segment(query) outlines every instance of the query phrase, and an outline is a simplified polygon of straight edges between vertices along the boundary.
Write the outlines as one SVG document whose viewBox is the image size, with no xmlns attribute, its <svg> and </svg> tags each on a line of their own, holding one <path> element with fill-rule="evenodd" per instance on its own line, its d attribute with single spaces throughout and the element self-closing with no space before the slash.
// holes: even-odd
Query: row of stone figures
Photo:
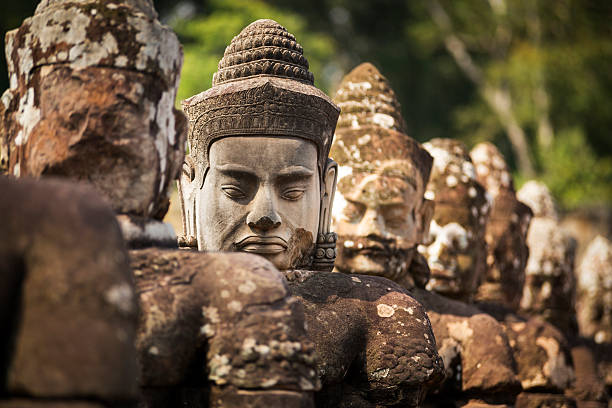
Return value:
<svg viewBox="0 0 612 408">
<path fill-rule="evenodd" d="M 394 93 L 385 77 L 371 64 L 361 64 L 343 79 L 333 100 L 317 89 L 302 50 L 293 35 L 273 20 L 259 20 L 246 27 L 228 45 L 210 89 L 183 102 L 183 113 L 173 108 L 182 61 L 181 47 L 174 33 L 159 22 L 150 0 L 42 0 L 32 17 L 5 37 L 10 87 L 2 96 L 0 123 L 2 171 L 9 175 L 0 177 L 0 407 L 406 407 L 429 406 L 606 407 L 612 383 L 612 245 L 602 236 L 593 241 L 574 278 L 575 241 L 560 229 L 551 196 L 543 185 L 530 181 L 517 194 L 505 160 L 491 143 L 478 144 L 472 151 L 453 139 L 434 139 L 422 145 L 409 137 Z M 184 229 L 177 239 L 172 228 L 161 221 L 168 210 L 168 188 L 178 179 Z"/>
</svg>

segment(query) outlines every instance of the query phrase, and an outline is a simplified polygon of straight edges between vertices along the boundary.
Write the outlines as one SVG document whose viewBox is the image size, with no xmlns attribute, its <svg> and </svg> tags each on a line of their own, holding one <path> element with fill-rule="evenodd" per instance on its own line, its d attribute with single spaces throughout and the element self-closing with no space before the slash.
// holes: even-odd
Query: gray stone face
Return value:
<svg viewBox="0 0 612 408">
<path fill-rule="evenodd" d="M 517 194 L 520 199 L 535 206 L 534 217 L 528 230 L 527 241 L 530 251 L 525 271 L 526 279 L 520 306 L 521 313 L 531 316 L 540 316 L 564 332 L 577 332 L 575 304 L 576 283 L 574 273 L 574 264 L 576 248 L 576 242 L 574 238 L 559 226 L 554 210 L 554 202 L 550 193 L 545 186 L 527 182 Z"/>
<path fill-rule="evenodd" d="M 212 88 L 183 102 L 184 109 L 189 119 L 189 142 L 192 152 L 186 171 L 190 176 L 181 180 L 185 226 L 191 225 L 194 217 L 188 211 L 195 206 L 195 232 L 192 227 L 189 234 L 196 236 L 199 250 L 237 250 L 259 254 L 270 260 L 280 269 L 308 267 L 331 270 L 335 256 L 335 235 L 329 232 L 331 200 L 335 190 L 336 164 L 327 158 L 339 110 L 327 96 L 315 87 L 300 45 L 295 40 L 294 36 L 273 20 L 258 20 L 245 28 L 229 45 L 216 73 Z"/>
<path fill-rule="evenodd" d="M 2 335 L 0 360 L 3 369 L 2 398 L 28 395 L 23 401 L 0 401 L 0 406 L 33 406 L 37 404 L 70 402 L 87 406 L 108 406 L 119 403 L 134 404 L 137 397 L 137 374 L 135 341 L 137 317 L 137 305 L 126 249 L 112 211 L 91 188 L 54 180 L 41 181 L 0 179 L 0 188 L 4 194 L 0 209 L 5 216 L 0 239 L 0 320 Z"/>
</svg>

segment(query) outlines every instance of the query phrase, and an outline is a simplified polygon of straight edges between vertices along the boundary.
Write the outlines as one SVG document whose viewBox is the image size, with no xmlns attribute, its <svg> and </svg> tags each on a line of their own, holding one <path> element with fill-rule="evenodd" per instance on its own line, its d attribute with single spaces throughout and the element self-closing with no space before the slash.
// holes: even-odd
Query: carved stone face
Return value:
<svg viewBox="0 0 612 408">
<path fill-rule="evenodd" d="M 487 141 L 475 146 L 470 153 L 476 172 L 477 179 L 485 188 L 492 198 L 492 208 L 486 228 L 487 256 L 487 267 L 485 275 L 480 284 L 476 300 L 502 304 L 515 312 L 519 306 L 525 279 L 524 271 L 527 261 L 529 251 L 526 242 L 528 228 L 532 213 L 529 207 L 517 200 L 513 181 L 510 170 L 503 156 L 495 146 Z"/>
<path fill-rule="evenodd" d="M 227 137 L 214 142 L 211 146 L 209 154 L 210 166 L 196 199 L 198 246 L 200 250 L 221 251 L 239 251 L 255 253 L 265 257 L 281 270 L 295 268 L 306 263 L 311 255 L 319 224 L 319 215 L 321 200 L 320 181 L 317 164 L 317 150 L 314 144 L 304 139 L 288 137 L 258 137 Z"/>
<path fill-rule="evenodd" d="M 352 172 L 352 168 L 340 167 L 339 172 L 338 192 L 334 204 L 334 216 L 335 228 L 340 238 L 339 255 L 336 264 L 340 270 L 354 273 L 373 274 L 392 278 L 396 277 L 410 265 L 417 245 L 422 235 L 423 224 L 420 209 L 423 199 L 424 188 L 422 178 L 411 161 L 398 159 L 383 161 L 376 173 Z"/>
<path fill-rule="evenodd" d="M 520 306 L 521 310 L 528 315 L 538 315 L 560 328 L 565 329 L 571 327 L 571 320 L 575 315 L 574 306 L 575 287 L 574 272 L 574 258 L 576 246 L 575 240 L 557 226 L 557 222 L 551 218 L 535 217 L 532 221 L 528 234 L 527 240 L 530 250 L 526 271 L 526 279 Z"/>
<path fill-rule="evenodd" d="M 484 238 L 485 227 L 490 207 L 483 188 L 475 179 L 474 168 L 464 146 L 459 142 L 449 139 L 435 139 L 423 145 L 434 158 L 433 172 L 425 194 L 426 198 L 434 199 L 435 203 L 434 215 L 429 230 L 429 238 L 422 249 L 431 270 L 431 276 L 426 289 L 451 297 L 469 301 L 476 291 L 478 282 L 484 273 L 486 254 L 486 244 Z"/>
<path fill-rule="evenodd" d="M 424 253 L 427 259 L 431 272 L 431 277 L 427 285 L 427 289 L 452 297 L 467 299 L 475 289 L 483 261 L 483 245 L 480 228 L 461 222 L 452 216 L 448 218 L 442 215 L 434 213 L 434 218 L 430 224 L 429 237 Z M 455 209 L 457 214 L 462 210 Z"/>
<path fill-rule="evenodd" d="M 602 236 L 597 236 L 589 245 L 579 266 L 578 285 L 577 316 L 581 334 L 593 338 L 597 343 L 612 342 L 612 243 Z"/>
</svg>

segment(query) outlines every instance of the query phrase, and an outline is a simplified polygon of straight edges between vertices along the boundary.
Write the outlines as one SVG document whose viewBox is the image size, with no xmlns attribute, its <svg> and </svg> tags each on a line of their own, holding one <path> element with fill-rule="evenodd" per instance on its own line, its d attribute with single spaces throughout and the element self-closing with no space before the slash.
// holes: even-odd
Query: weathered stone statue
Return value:
<svg viewBox="0 0 612 408">
<path fill-rule="evenodd" d="M 422 198 L 431 168 L 432 158 L 416 141 L 406 135 L 398 101 L 388 82 L 373 65 L 364 62 L 344 77 L 335 96 L 335 100 L 342 109 L 336 130 L 336 138 L 330 154 L 339 164 L 339 194 L 335 195 L 333 215 L 335 229 L 339 235 L 338 259 L 335 265 L 340 272 L 365 274 L 386 277 L 410 289 L 416 285 L 424 287 L 430 275 L 422 255 L 418 254 L 417 247 L 427 232 L 433 211 L 433 202 Z"/>
<path fill-rule="evenodd" d="M 576 248 L 576 242 L 573 237 L 559 226 L 554 200 L 547 187 L 542 183 L 529 181 L 517 193 L 520 199 L 533 206 L 535 217 L 529 229 L 528 240 L 530 255 L 526 269 L 527 277 L 521 304 L 522 312 L 529 315 L 539 315 L 565 333 L 570 343 L 576 377 L 576 384 L 573 390 L 578 401 L 593 401 L 593 406 L 605 406 L 605 401 L 609 398 L 604 389 L 606 377 L 605 365 L 610 365 L 612 353 L 611 348 L 601 347 L 587 339 L 578 336 L 578 326 L 575 308 L 576 292 L 576 279 L 574 273 L 574 263 Z M 598 367 L 605 370 L 598 372 Z"/>
<path fill-rule="evenodd" d="M 210 89 L 185 101 L 183 105 L 189 119 L 189 140 L 194 168 L 190 169 L 187 161 L 181 188 L 185 191 L 183 208 L 195 208 L 195 223 L 187 222 L 187 235 L 196 236 L 198 249 L 248 252 L 263 255 L 286 274 L 291 292 L 304 305 L 308 335 L 314 342 L 318 358 L 317 373 L 324 387 L 317 395 L 317 407 L 350 406 L 366 407 L 395 406 L 419 406 L 428 388 L 440 380 L 442 370 L 429 320 L 422 307 L 400 287 L 389 280 L 377 277 L 331 273 L 335 256 L 335 234 L 329 231 L 331 205 L 336 183 L 337 167 L 328 155 L 339 110 L 328 97 L 315 87 L 300 45 L 282 26 L 271 20 L 257 20 L 234 38 L 226 50 Z"/>
<path fill-rule="evenodd" d="M 566 333 L 577 333 L 577 325 L 575 311 L 575 289 L 574 262 L 576 243 L 572 237 L 558 226 L 558 218 L 552 197 L 548 189 L 544 184 L 534 181 L 529 181 L 517 192 L 517 197 L 532 208 L 534 216 L 529 229 L 527 240 L 530 252 L 526 270 L 526 280 L 520 306 L 522 313 L 531 316 L 540 316 Z"/>
<path fill-rule="evenodd" d="M 451 139 L 433 139 L 423 145 L 434 158 L 434 165 L 431 178 L 425 195 L 435 201 L 435 210 L 430 228 L 430 235 L 425 252 L 432 275 L 427 285 L 427 289 L 452 298 L 471 301 L 476 291 L 479 281 L 484 277 L 486 266 L 485 226 L 490 212 L 490 204 L 485 194 L 485 190 L 476 180 L 474 167 L 466 148 L 461 142 Z"/>
<path fill-rule="evenodd" d="M 501 326 L 491 317 L 468 305 L 422 290 L 429 280 L 429 269 L 423 256 L 417 252 L 417 246 L 424 241 L 433 211 L 432 201 L 423 198 L 432 164 L 431 156 L 415 141 L 406 135 L 398 102 L 387 80 L 372 64 L 364 63 L 345 76 L 334 98 L 342 109 L 331 154 L 339 163 L 339 181 L 333 211 L 334 226 L 339 233 L 339 254 L 336 266 L 342 272 L 356 272 L 391 278 L 405 287 L 423 304 L 431 318 L 439 352 L 444 360 L 447 377 L 444 387 L 428 404 L 465 404 L 469 399 L 497 389 L 518 391 L 518 384 L 514 375 L 510 350 Z"/>
<path fill-rule="evenodd" d="M 0 238 L 0 360 L 0 407 L 30 408 L 43 407 L 135 407 L 138 395 L 136 350 L 134 345 L 137 321 L 137 306 L 127 253 L 113 212 L 91 188 L 56 180 L 14 180 L 0 176 L 2 224 Z"/>
<path fill-rule="evenodd" d="M 465 395 L 475 397 L 487 403 L 512 403 L 520 390 L 513 354 L 504 327 L 492 317 L 476 307 L 470 305 L 485 274 L 487 250 L 485 238 L 485 229 L 490 210 L 490 198 L 476 178 L 475 170 L 467 149 L 461 142 L 450 139 L 433 139 L 423 145 L 434 158 L 432 174 L 425 195 L 435 201 L 435 209 L 424 251 L 431 271 L 431 276 L 426 289 L 444 296 L 436 298 L 428 293 L 433 311 L 439 314 L 439 324 L 433 323 L 436 336 L 440 332 L 447 340 L 440 349 L 441 354 L 447 356 L 447 370 L 461 379 L 461 388 L 451 382 L 449 387 L 461 390 Z M 445 300 L 444 295 L 457 301 Z"/>
<path fill-rule="evenodd" d="M 502 155 L 493 144 L 487 142 L 476 145 L 469 154 L 475 166 L 477 180 L 484 186 L 492 200 L 492 208 L 486 227 L 487 256 L 485 274 L 479 286 L 476 301 L 489 302 L 503 305 L 511 310 L 517 310 L 525 278 L 524 272 L 529 252 L 526 241 L 526 237 L 532 213 L 529 207 L 517 200 L 511 173 Z"/>
<path fill-rule="evenodd" d="M 25 20 L 20 28 L 6 34 L 6 48 L 10 87 L 1 97 L 5 110 L 0 125 L 0 133 L 8 150 L 8 172 L 15 176 L 44 176 L 53 175 L 88 181 L 107 198 L 115 211 L 126 216 L 119 218 L 123 229 L 130 229 L 132 237 L 139 230 L 144 241 L 148 235 L 166 235 L 167 246 L 175 240 L 172 231 L 154 221 L 163 219 L 168 207 L 168 188 L 182 163 L 186 122 L 183 115 L 173 108 L 182 60 L 181 47 L 174 33 L 156 19 L 156 13 L 149 0 L 86 1 L 42 0 L 32 17 Z"/>
<path fill-rule="evenodd" d="M 98 191 L 102 192 L 117 214 L 125 240 L 132 249 L 129 254 L 140 310 L 135 352 L 140 368 L 141 405 L 147 407 L 190 406 L 258 407 L 313 406 L 313 392 L 318 386 L 312 343 L 305 337 L 303 306 L 289 295 L 287 284 L 269 261 L 249 254 L 211 254 L 159 248 L 177 245 L 172 229 L 158 221 L 167 210 L 167 184 L 177 178 L 183 160 L 185 117 L 173 108 L 182 56 L 175 34 L 158 22 L 150 0 L 128 1 L 43 1 L 32 18 L 26 20 L 21 28 L 9 34 L 7 44 L 13 86 L 3 97 L 9 107 L 2 138 L 8 141 L 11 174 L 19 176 L 56 174 L 79 180 L 89 180 Z M 93 261 L 103 263 L 125 253 L 82 253 Z M 99 357 L 98 351 L 113 349 L 94 343 L 93 356 Z M 78 222 L 107 222 L 106 218 L 96 219 L 95 214 Z M 79 272 L 89 272 L 87 262 Z M 109 295 L 121 298 L 124 292 Z M 107 374 L 97 377 L 100 384 Z"/>
<path fill-rule="evenodd" d="M 574 372 L 570 355 L 570 347 L 564 335 L 552 325 L 536 317 L 525 319 L 515 315 L 518 310 L 525 278 L 524 271 L 529 253 L 526 241 L 532 212 L 526 205 L 517 200 L 511 174 L 504 158 L 492 143 L 482 143 L 474 147 L 470 154 L 474 163 L 477 177 L 492 198 L 492 209 L 486 231 L 486 240 L 488 245 L 487 268 L 485 277 L 480 284 L 476 298 L 479 307 L 497 318 L 504 326 L 512 347 L 517 369 L 523 392 L 517 399 L 517 405 L 522 406 L 537 404 L 570 404 L 574 402 L 562 394 L 573 385 Z"/>
<path fill-rule="evenodd" d="M 608 395 L 612 395 L 612 243 L 603 236 L 597 236 L 589 245 L 578 267 L 577 316 L 581 335 L 591 339 L 595 342 L 593 348 L 597 358 L 600 373 L 608 389 Z"/>
<path fill-rule="evenodd" d="M 577 296 L 577 312 L 578 322 L 581 334 L 587 337 L 593 338 L 596 343 L 612 343 L 612 242 L 599 234 L 589 245 L 578 267 L 577 280 L 578 287 Z"/>
</svg>

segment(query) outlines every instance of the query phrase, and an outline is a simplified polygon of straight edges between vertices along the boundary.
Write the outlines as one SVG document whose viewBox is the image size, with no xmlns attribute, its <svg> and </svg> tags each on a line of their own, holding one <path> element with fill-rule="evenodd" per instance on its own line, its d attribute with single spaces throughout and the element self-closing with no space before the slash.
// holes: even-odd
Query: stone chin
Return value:
<svg viewBox="0 0 612 408">
<path fill-rule="evenodd" d="M 456 278 L 450 278 L 442 276 L 437 275 L 435 268 L 431 270 L 432 275 L 429 281 L 426 286 L 426 289 L 437 293 L 455 298 L 462 294 L 463 288 L 458 283 Z"/>
<path fill-rule="evenodd" d="M 372 256 L 364 254 L 357 254 L 347 258 L 343 257 L 341 261 L 336 262 L 339 269 L 343 271 L 348 271 L 352 273 L 380 276 L 385 276 L 386 274 L 385 261 L 383 256 Z"/>
</svg>

